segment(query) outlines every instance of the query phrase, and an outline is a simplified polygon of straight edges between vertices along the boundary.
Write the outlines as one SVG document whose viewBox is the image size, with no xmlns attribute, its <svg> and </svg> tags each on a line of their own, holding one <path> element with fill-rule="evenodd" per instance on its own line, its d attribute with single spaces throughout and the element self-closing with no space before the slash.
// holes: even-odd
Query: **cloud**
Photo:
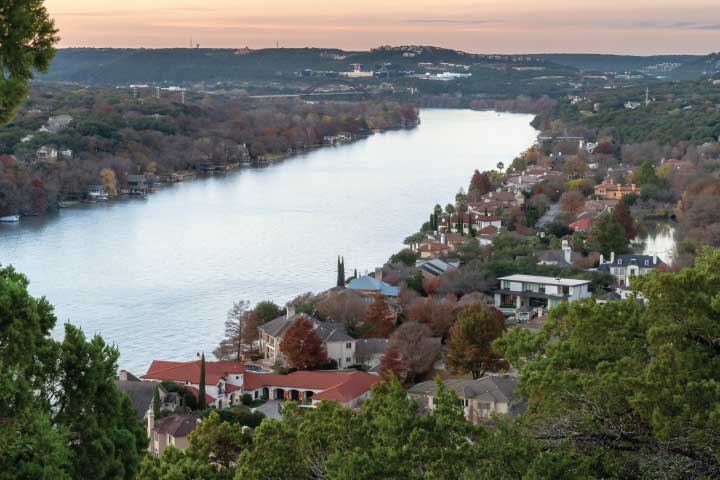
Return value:
<svg viewBox="0 0 720 480">
<path fill-rule="evenodd" d="M 476 19 L 444 19 L 440 18 L 426 19 L 421 18 L 419 19 L 410 19 L 406 20 L 406 23 L 423 24 L 437 24 L 460 25 L 473 25 L 495 23 L 499 23 L 495 21 Z"/>
</svg>

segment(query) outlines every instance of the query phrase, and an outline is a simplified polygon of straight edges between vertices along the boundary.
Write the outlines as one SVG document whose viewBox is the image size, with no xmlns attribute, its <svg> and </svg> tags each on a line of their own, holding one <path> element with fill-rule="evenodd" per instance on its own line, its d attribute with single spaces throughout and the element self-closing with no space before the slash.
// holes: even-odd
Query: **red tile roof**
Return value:
<svg viewBox="0 0 720 480">
<path fill-rule="evenodd" d="M 147 380 L 172 381 L 195 384 L 199 384 L 200 380 L 200 360 L 185 362 L 168 361 L 154 360 L 146 373 L 142 378 Z M 214 385 L 218 383 L 219 379 L 230 373 L 243 373 L 245 367 L 242 363 L 234 361 L 222 361 L 210 362 L 206 361 L 205 368 L 205 372 L 206 376 L 205 381 L 206 385 Z"/>
<path fill-rule="evenodd" d="M 583 230 L 587 231 L 591 229 L 592 223 L 592 219 L 589 217 L 584 217 L 570 224 L 569 227 L 575 230 Z"/>
<path fill-rule="evenodd" d="M 225 392 L 227 393 L 231 393 L 235 391 L 239 390 L 243 387 L 236 385 L 234 385 L 229 383 L 225 383 Z"/>
<path fill-rule="evenodd" d="M 448 250 L 448 245 L 441 243 L 428 243 L 424 244 L 421 244 L 419 248 L 420 251 L 441 251 Z"/>
<path fill-rule="evenodd" d="M 493 235 L 497 233 L 498 232 L 498 228 L 492 225 L 490 225 L 481 229 L 478 233 L 484 235 Z"/>
<path fill-rule="evenodd" d="M 347 402 L 361 395 L 370 389 L 373 385 L 381 380 L 379 376 L 361 372 L 299 371 L 286 375 L 263 373 L 246 372 L 244 376 L 244 390 L 253 390 L 263 387 L 272 387 L 314 390 L 323 390 L 312 397 L 321 400 L 333 400 L 341 402 Z"/>
</svg>

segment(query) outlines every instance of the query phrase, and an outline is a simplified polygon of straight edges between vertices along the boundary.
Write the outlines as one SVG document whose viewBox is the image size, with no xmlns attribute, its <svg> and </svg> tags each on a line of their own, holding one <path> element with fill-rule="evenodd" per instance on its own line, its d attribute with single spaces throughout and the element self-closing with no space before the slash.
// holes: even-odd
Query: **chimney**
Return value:
<svg viewBox="0 0 720 480">
<path fill-rule="evenodd" d="M 447 244 L 447 238 L 445 234 L 443 232 L 440 237 L 440 243 L 445 244 Z"/>
<path fill-rule="evenodd" d="M 657 265 L 658 262 L 658 258 L 656 254 L 654 254 L 653 257 L 653 262 L 652 264 L 653 266 Z"/>
<path fill-rule="evenodd" d="M 615 257 L 615 252 L 613 252 L 615 251 L 611 252 L 610 261 L 610 263 L 614 263 Z"/>
<path fill-rule="evenodd" d="M 294 305 L 287 305 L 286 308 L 286 318 L 290 319 L 290 318 L 294 316 L 296 312 L 296 310 Z"/>
<path fill-rule="evenodd" d="M 379 267 L 375 269 L 374 278 L 379 281 L 383 281 L 383 269 L 380 267 Z"/>
<path fill-rule="evenodd" d="M 153 434 L 152 434 L 154 427 L 154 413 L 152 405 L 148 410 L 147 415 L 147 433 L 151 443 L 151 449 L 153 446 L 152 444 L 153 440 Z"/>
<path fill-rule="evenodd" d="M 565 262 L 569 264 L 573 263 L 572 262 L 572 249 L 568 241 L 566 240 L 562 240 L 562 250 L 564 257 Z"/>
<path fill-rule="evenodd" d="M 599 263 L 599 265 L 603 265 L 605 263 L 604 259 L 604 255 L 602 254 L 600 254 Z"/>
</svg>

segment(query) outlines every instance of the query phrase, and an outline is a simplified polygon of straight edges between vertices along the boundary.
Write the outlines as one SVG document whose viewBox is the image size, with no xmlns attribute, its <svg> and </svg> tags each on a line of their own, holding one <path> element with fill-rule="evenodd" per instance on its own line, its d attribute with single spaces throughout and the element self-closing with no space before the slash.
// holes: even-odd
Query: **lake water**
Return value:
<svg viewBox="0 0 720 480">
<path fill-rule="evenodd" d="M 434 204 L 451 202 L 460 187 L 466 187 L 474 169 L 493 169 L 498 162 L 508 163 L 535 140 L 536 132 L 529 124 L 533 116 L 457 110 L 423 110 L 418 129 L 382 133 L 350 145 L 321 149 L 263 169 L 245 170 L 220 177 L 200 179 L 161 189 L 144 200 L 125 201 L 65 210 L 45 218 L 23 218 L 18 225 L 0 224 L 0 264 L 12 264 L 31 279 L 31 293 L 45 296 L 55 305 L 60 324 L 55 335 L 62 335 L 62 324 L 67 321 L 82 327 L 87 335 L 98 333 L 121 349 L 120 367 L 143 374 L 152 359 L 190 359 L 197 351 L 212 351 L 222 336 L 226 313 L 234 301 L 271 299 L 280 305 L 306 290 L 317 292 L 335 286 L 337 254 L 345 257 L 346 273 L 373 269 L 402 247 L 402 240 L 425 222 Z"/>
<path fill-rule="evenodd" d="M 632 242 L 640 247 L 637 251 L 647 255 L 657 255 L 661 260 L 669 265 L 672 263 L 676 256 L 676 228 L 674 223 L 662 221 L 656 222 L 648 222 L 646 225 L 647 231 Z"/>
</svg>

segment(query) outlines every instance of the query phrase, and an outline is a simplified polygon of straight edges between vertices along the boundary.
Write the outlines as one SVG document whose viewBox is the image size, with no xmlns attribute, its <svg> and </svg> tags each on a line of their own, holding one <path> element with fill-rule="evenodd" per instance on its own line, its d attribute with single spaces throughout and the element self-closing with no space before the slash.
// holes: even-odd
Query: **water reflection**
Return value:
<svg viewBox="0 0 720 480">
<path fill-rule="evenodd" d="M 647 224 L 646 232 L 633 241 L 633 246 L 638 249 L 642 253 L 648 255 L 656 255 L 666 263 L 670 265 L 677 256 L 676 247 L 676 227 L 674 223 L 658 221 Z"/>
</svg>

